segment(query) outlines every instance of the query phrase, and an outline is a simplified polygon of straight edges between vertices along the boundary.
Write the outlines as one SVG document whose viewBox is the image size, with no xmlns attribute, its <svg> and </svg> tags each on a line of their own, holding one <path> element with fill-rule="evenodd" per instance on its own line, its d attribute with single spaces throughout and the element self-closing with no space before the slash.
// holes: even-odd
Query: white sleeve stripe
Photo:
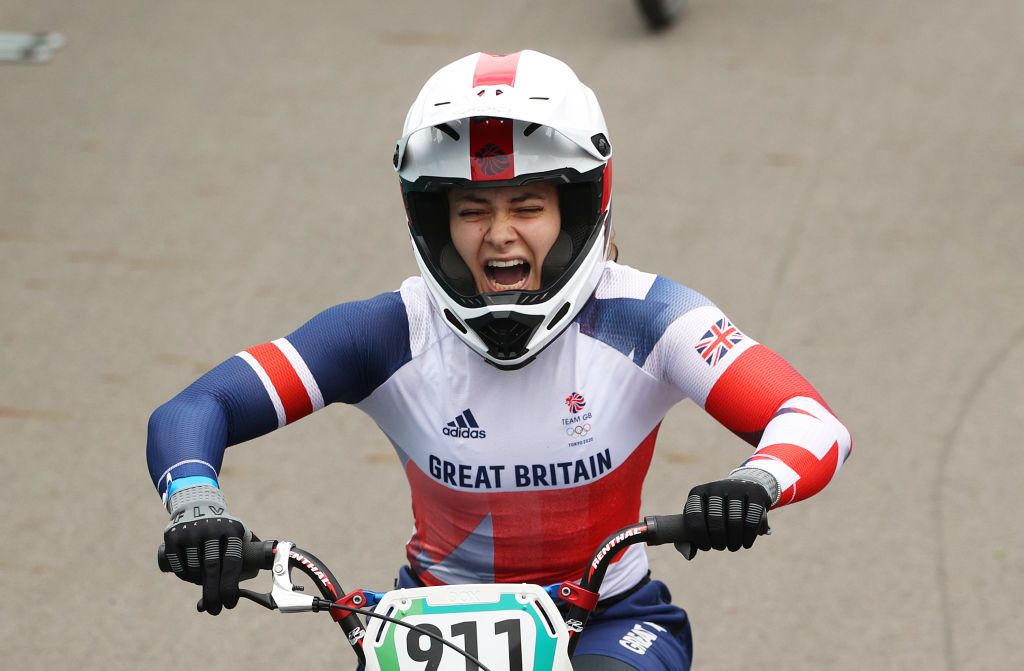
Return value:
<svg viewBox="0 0 1024 671">
<path fill-rule="evenodd" d="M 251 367 L 258 377 L 266 390 L 276 412 L 278 424 L 278 428 L 284 427 L 287 423 L 285 411 L 281 400 L 269 376 L 260 363 L 247 351 L 243 351 L 236 354 L 241 358 Z"/>
<path fill-rule="evenodd" d="M 314 412 L 324 407 L 324 401 L 319 386 L 304 360 L 292 344 L 284 338 L 271 341 L 286 357 L 305 388 L 310 400 Z"/>
<path fill-rule="evenodd" d="M 187 460 L 182 460 L 175 463 L 166 469 L 157 480 L 159 482 L 164 480 L 174 469 L 186 464 L 192 463 L 201 464 L 210 468 L 215 479 L 218 475 L 216 469 L 209 463 L 205 461 L 197 459 L 185 459 Z"/>
<path fill-rule="evenodd" d="M 772 419 L 765 431 L 759 445 L 759 449 L 775 442 L 803 443 L 796 440 L 787 440 L 777 439 L 773 430 L 787 426 L 802 426 L 804 431 L 793 431 L 809 443 L 804 446 L 820 460 L 831 448 L 834 443 L 838 444 L 839 456 L 837 463 L 837 470 L 848 457 L 851 447 L 851 436 L 846 426 L 818 401 L 811 398 L 799 396 L 787 400 L 779 409 L 795 408 L 811 415 L 814 419 L 798 413 L 779 415 Z M 815 418 L 820 422 L 814 423 Z M 773 435 L 768 435 L 771 430 Z"/>
<path fill-rule="evenodd" d="M 780 415 L 771 420 L 764 431 L 757 449 L 760 450 L 766 447 L 779 444 L 787 444 L 796 445 L 810 452 L 817 460 L 822 461 L 839 438 L 831 426 L 808 415 L 793 412 Z"/>
</svg>

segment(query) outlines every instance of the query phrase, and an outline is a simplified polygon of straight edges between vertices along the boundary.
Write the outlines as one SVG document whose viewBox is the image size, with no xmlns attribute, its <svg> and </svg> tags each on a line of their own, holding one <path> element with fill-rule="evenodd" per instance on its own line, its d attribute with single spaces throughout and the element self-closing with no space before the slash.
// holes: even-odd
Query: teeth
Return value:
<svg viewBox="0 0 1024 671">
<path fill-rule="evenodd" d="M 500 290 L 511 290 L 518 289 L 524 286 L 526 282 L 526 278 L 512 285 L 506 285 L 496 282 L 491 281 L 493 285 Z"/>
<path fill-rule="evenodd" d="M 498 260 L 491 260 L 487 261 L 487 265 L 491 267 L 512 267 L 517 265 L 521 265 L 526 262 L 521 259 L 517 259 L 513 260 L 506 261 Z"/>
</svg>

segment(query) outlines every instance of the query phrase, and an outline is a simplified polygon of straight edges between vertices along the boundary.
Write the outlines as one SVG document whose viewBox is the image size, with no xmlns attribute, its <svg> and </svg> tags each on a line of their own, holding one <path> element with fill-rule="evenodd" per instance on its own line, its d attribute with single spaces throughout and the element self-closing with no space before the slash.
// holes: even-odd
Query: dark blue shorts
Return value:
<svg viewBox="0 0 1024 671">
<path fill-rule="evenodd" d="M 692 658 L 692 636 L 688 618 L 684 610 L 672 604 L 670 592 L 665 584 L 659 581 L 646 579 L 624 594 L 600 603 L 581 636 L 575 652 L 575 657 L 594 655 L 613 658 L 641 671 L 689 671 Z M 396 587 L 409 588 L 423 585 L 408 567 L 402 567 Z"/>
</svg>

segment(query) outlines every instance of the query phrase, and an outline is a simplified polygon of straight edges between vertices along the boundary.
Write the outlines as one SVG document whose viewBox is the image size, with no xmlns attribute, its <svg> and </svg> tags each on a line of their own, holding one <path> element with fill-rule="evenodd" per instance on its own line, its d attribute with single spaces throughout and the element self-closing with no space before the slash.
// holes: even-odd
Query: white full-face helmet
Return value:
<svg viewBox="0 0 1024 671">
<path fill-rule="evenodd" d="M 604 118 L 595 95 L 564 62 L 534 51 L 525 50 L 508 55 L 474 54 L 443 67 L 427 81 L 409 111 L 393 160 L 401 185 L 415 257 L 432 299 L 456 335 L 487 361 L 503 370 L 523 367 L 568 327 L 596 288 L 606 261 L 610 237 L 611 149 Z M 541 288 L 536 291 L 521 290 L 479 294 L 469 270 L 451 243 L 447 193 L 452 188 L 462 189 L 519 186 L 536 181 L 552 182 L 558 189 L 561 230 L 541 269 Z"/>
</svg>

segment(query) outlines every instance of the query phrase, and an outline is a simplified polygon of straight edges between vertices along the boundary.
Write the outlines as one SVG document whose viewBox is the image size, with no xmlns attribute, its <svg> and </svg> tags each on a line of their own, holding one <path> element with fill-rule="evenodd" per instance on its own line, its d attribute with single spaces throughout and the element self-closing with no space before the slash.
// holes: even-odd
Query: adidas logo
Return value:
<svg viewBox="0 0 1024 671">
<path fill-rule="evenodd" d="M 467 408 L 452 421 L 448 422 L 442 430 L 443 435 L 455 438 L 462 438 L 481 439 L 486 437 L 486 431 L 480 428 L 471 411 Z"/>
</svg>

